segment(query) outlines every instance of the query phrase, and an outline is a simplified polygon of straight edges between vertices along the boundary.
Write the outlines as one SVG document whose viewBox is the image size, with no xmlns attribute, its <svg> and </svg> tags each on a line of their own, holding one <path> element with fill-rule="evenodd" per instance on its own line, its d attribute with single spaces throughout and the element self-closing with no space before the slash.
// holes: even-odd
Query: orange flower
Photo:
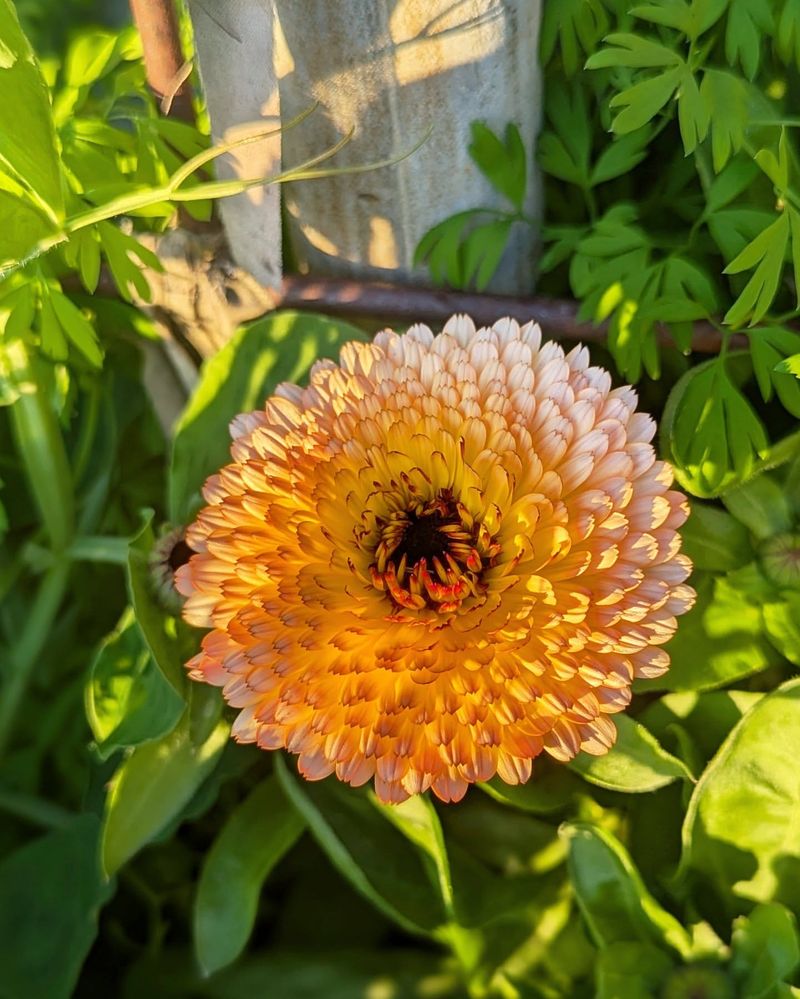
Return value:
<svg viewBox="0 0 800 999">
<path fill-rule="evenodd" d="M 240 416 L 232 423 L 232 462 L 206 483 L 204 508 L 186 535 L 196 555 L 176 573 L 187 622 L 211 629 L 189 667 L 193 678 L 221 686 L 227 702 L 241 710 L 232 730 L 238 740 L 299 754 L 298 767 L 309 780 L 335 774 L 355 786 L 373 779 L 379 799 L 396 802 L 429 788 L 442 800 L 459 800 L 470 783 L 498 776 L 512 784 L 529 780 L 533 759 L 543 751 L 558 760 L 608 751 L 616 735 L 611 715 L 628 705 L 632 679 L 663 674 L 670 661 L 662 648 L 695 595 L 684 583 L 691 569 L 676 532 L 687 516 L 686 500 L 670 488 L 673 471 L 654 456 L 654 420 L 635 411 L 637 396 L 629 386 L 612 390 L 609 373 L 589 365 L 588 350 L 541 343 L 539 326 L 504 320 L 478 331 L 467 317 L 453 317 L 439 336 L 419 324 L 402 336 L 385 330 L 370 344 L 350 343 L 343 348 L 339 365 L 327 360 L 315 364 L 308 389 L 283 384 L 261 411 Z"/>
</svg>

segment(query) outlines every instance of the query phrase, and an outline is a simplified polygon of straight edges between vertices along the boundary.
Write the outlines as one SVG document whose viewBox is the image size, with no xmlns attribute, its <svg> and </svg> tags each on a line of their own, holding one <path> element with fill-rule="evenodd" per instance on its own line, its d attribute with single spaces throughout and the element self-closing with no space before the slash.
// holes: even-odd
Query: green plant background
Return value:
<svg viewBox="0 0 800 999">
<path fill-rule="evenodd" d="M 34 3 L 17 7 L 41 60 L 36 60 L 9 0 L 0 0 L 0 253 L 9 266 L 0 287 L 0 816 L 0 998 L 116 997 L 160 999 L 482 997 L 720 998 L 798 996 L 800 889 L 800 579 L 789 555 L 800 549 L 796 288 L 795 124 L 800 8 L 796 0 L 657 0 L 631 8 L 614 0 L 547 0 L 542 40 L 549 123 L 538 145 L 548 207 L 540 288 L 579 299 L 585 319 L 609 322 L 607 359 L 661 418 L 663 448 L 694 498 L 684 537 L 700 599 L 669 646 L 674 666 L 664 678 L 642 682 L 611 753 L 562 766 L 543 760 L 523 788 L 490 781 L 447 808 L 425 797 L 386 807 L 369 791 L 298 779 L 291 758 L 234 745 L 218 691 L 189 683 L 182 666 L 199 640 L 159 599 L 150 577 L 153 546 L 168 524 L 184 524 L 198 506 L 201 483 L 227 456 L 227 422 L 262 401 L 281 380 L 303 381 L 311 364 L 365 331 L 325 316 L 281 312 L 244 327 L 206 367 L 170 441 L 165 440 L 142 385 L 142 344 L 155 332 L 129 299 L 149 291 L 139 264 L 154 264 L 135 233 L 164 227 L 175 213 L 168 180 L 207 148 L 202 130 L 163 120 L 146 92 L 138 40 L 131 29 L 75 26 L 100 14 L 81 2 L 48 19 Z M 507 215 L 472 214 L 442 223 L 419 246 L 437 278 L 457 286 L 488 282 L 513 225 L 524 224 L 525 150 L 513 125 L 500 137 L 476 122 L 472 158 L 510 203 Z M 724 350 L 707 361 L 690 354 L 689 324 L 699 318 L 718 324 Z M 115 298 L 95 295 L 101 265 L 111 273 Z M 10 139 L 23 103 L 29 128 L 24 146 Z M 121 228 L 107 205 L 138 198 Z M 668 323 L 677 348 L 658 348 L 656 322 Z M 98 211 L 108 217 L 70 231 L 67 221 Z M 188 203 L 202 219 L 211 210 L 203 197 Z"/>
</svg>

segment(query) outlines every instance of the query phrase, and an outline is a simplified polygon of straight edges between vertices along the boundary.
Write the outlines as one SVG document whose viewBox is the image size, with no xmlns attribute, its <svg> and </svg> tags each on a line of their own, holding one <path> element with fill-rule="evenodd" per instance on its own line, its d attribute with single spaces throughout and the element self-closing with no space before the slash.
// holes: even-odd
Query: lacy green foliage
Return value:
<svg viewBox="0 0 800 999">
<path fill-rule="evenodd" d="M 792 416 L 800 418 L 800 334 L 795 331 L 800 283 L 800 188 L 798 184 L 797 117 L 800 10 L 794 0 L 660 0 L 634 5 L 618 0 L 571 0 L 545 3 L 540 52 L 545 72 L 546 125 L 538 141 L 538 162 L 545 176 L 544 250 L 538 287 L 540 292 L 578 299 L 581 320 L 607 324 L 608 345 L 621 375 L 632 382 L 661 376 L 662 352 L 657 335 L 665 328 L 680 351 L 689 353 L 693 322 L 703 320 L 719 327 L 724 345 L 718 358 L 687 372 L 676 388 L 668 454 L 682 472 L 683 487 L 706 498 L 748 478 L 768 448 L 767 426 L 752 403 L 756 392 L 766 404 L 775 397 Z M 523 186 L 513 210 L 505 214 L 481 208 L 444 220 L 422 238 L 416 255 L 428 262 L 434 280 L 458 287 L 486 288 L 503 255 L 513 224 L 525 223 Z M 513 203 L 506 178 L 526 175 L 526 154 L 511 124 L 503 143 L 482 124 L 474 124 L 473 160 L 499 194 Z M 748 348 L 737 361 L 728 350 L 730 335 L 744 333 Z"/>
<path fill-rule="evenodd" d="M 6 0 L 0 6 L 0 35 L 8 51 L 7 65 L 0 74 L 0 130 L 5 138 L 0 143 L 0 266 L 8 269 L 0 286 L 1 349 L 19 338 L 38 347 L 44 356 L 59 363 L 68 360 L 80 371 L 102 365 L 102 354 L 96 314 L 74 290 L 81 286 L 90 294 L 95 293 L 104 261 L 122 299 L 131 301 L 132 291 L 146 300 L 150 292 L 140 265 L 159 269 L 159 260 L 128 231 L 108 221 L 75 230 L 69 241 L 70 221 L 131 193 L 159 187 L 187 160 L 204 150 L 208 141 L 191 125 L 162 118 L 146 87 L 138 35 L 130 28 L 122 31 L 88 30 L 76 35 L 61 63 L 48 62 L 46 79 L 15 19 L 13 8 Z M 146 228 L 162 229 L 176 211 L 167 200 L 129 207 L 128 215 Z M 18 392 L 0 369 L 0 394 L 9 402 Z M 186 206 L 196 218 L 209 218 L 208 201 Z M 24 120 L 25 143 L 17 139 Z"/>
</svg>

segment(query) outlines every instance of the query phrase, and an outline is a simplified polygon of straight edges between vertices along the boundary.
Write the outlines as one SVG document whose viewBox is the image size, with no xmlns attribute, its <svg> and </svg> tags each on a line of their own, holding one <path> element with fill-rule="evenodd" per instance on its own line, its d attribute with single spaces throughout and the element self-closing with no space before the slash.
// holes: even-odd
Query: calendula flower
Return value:
<svg viewBox="0 0 800 999">
<path fill-rule="evenodd" d="M 401 335 L 385 330 L 371 344 L 351 343 L 342 348 L 339 365 L 325 359 L 314 366 L 307 389 L 283 384 L 261 411 L 240 416 L 232 423 L 232 462 L 205 484 L 206 506 L 186 534 L 196 554 L 176 575 L 187 622 L 211 629 L 189 667 L 193 678 L 221 686 L 228 702 L 241 710 L 232 729 L 237 740 L 297 753 L 300 772 L 311 780 L 334 774 L 355 786 L 373 779 L 379 799 L 393 803 L 430 788 L 442 801 L 459 800 L 470 783 L 498 776 L 510 784 L 527 781 L 540 752 L 566 762 L 580 751 L 603 754 L 615 741 L 612 715 L 628 705 L 633 677 L 655 677 L 668 669 L 669 657 L 662 649 L 695 596 L 684 583 L 691 569 L 676 531 L 688 515 L 685 498 L 671 489 L 672 471 L 654 455 L 652 418 L 635 412 L 637 397 L 631 387 L 612 389 L 608 372 L 589 365 L 588 350 L 541 343 L 540 327 L 506 319 L 479 331 L 467 317 L 453 317 L 439 336 L 420 324 Z"/>
</svg>

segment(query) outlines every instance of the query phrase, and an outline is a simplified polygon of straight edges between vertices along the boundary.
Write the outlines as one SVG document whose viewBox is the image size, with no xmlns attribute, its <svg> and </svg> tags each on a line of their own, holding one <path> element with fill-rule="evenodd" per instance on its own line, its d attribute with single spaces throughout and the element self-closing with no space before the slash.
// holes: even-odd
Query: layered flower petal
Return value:
<svg viewBox="0 0 800 999">
<path fill-rule="evenodd" d="M 628 705 L 633 678 L 659 676 L 669 665 L 662 648 L 694 600 L 677 530 L 688 514 L 685 498 L 671 487 L 672 471 L 652 450 L 653 420 L 635 411 L 637 396 L 630 387 L 612 389 L 608 373 L 590 365 L 587 350 L 542 342 L 539 326 L 504 320 L 485 330 L 459 315 L 437 336 L 420 324 L 401 335 L 385 330 L 370 344 L 346 344 L 338 363 L 317 362 L 306 389 L 283 384 L 260 412 L 240 416 L 232 423 L 232 462 L 206 483 L 204 508 L 185 536 L 195 555 L 176 573 L 187 622 L 210 629 L 189 668 L 193 678 L 221 686 L 227 701 L 242 711 L 233 729 L 238 740 L 297 753 L 299 771 L 312 780 L 334 774 L 355 786 L 371 780 L 383 801 L 399 801 L 430 788 L 441 800 L 460 800 L 470 783 L 498 775 L 509 784 L 526 781 L 540 752 L 566 762 L 579 752 L 604 753 L 614 742 L 612 715 Z"/>
</svg>

